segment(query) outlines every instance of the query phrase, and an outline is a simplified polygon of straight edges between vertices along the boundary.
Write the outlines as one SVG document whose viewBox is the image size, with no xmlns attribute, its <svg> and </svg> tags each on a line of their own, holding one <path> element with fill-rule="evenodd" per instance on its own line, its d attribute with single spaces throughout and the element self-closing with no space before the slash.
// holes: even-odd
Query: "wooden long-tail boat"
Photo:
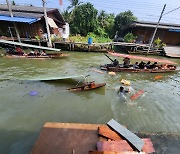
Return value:
<svg viewBox="0 0 180 154">
<path fill-rule="evenodd" d="M 102 65 L 101 64 L 100 69 L 105 71 L 120 72 L 127 72 L 138 73 L 142 73 L 140 72 L 145 73 L 163 73 L 176 71 L 176 66 L 174 65 L 166 65 L 166 67 L 159 66 L 158 68 L 152 69 L 134 69 L 133 67 L 127 68 L 122 67 L 122 65 L 119 65 L 115 67 L 115 66 L 106 65 Z"/>
<path fill-rule="evenodd" d="M 59 53 L 50 53 L 52 54 L 40 55 L 20 55 L 6 54 L 6 56 L 4 57 L 9 58 L 20 58 L 35 59 L 57 59 L 64 58 L 69 56 L 69 54 Z"/>
<path fill-rule="evenodd" d="M 86 91 L 96 89 L 102 87 L 106 85 L 106 83 L 101 83 L 97 84 L 94 82 L 91 82 L 78 86 L 72 88 L 68 88 L 67 90 L 74 91 Z"/>
</svg>

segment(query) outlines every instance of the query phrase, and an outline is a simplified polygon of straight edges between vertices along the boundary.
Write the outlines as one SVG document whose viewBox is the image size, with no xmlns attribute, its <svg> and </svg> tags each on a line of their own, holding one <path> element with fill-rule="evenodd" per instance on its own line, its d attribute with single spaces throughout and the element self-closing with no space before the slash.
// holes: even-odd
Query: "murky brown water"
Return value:
<svg viewBox="0 0 180 154">
<path fill-rule="evenodd" d="M 123 73 L 119 73 L 115 76 L 111 76 L 105 72 L 103 75 L 92 70 L 98 67 L 102 64 L 109 63 L 109 60 L 102 53 L 93 53 L 71 52 L 69 58 L 65 59 L 44 60 L 22 59 L 12 59 L 0 58 L 0 153 L 29 153 L 45 122 L 64 122 L 87 123 L 106 123 L 112 118 L 116 119 L 120 123 L 127 126 L 132 131 L 161 132 L 180 132 L 180 82 L 180 72 L 163 74 L 148 74 L 143 73 L 137 74 Z M 70 92 L 65 90 L 66 88 L 75 86 L 78 81 L 83 80 L 80 78 L 51 82 L 28 81 L 28 79 L 34 78 L 57 77 L 76 75 L 81 75 L 83 74 L 90 74 L 90 80 L 94 80 L 98 82 L 105 82 L 107 83 L 106 87 L 92 91 L 82 92 Z M 116 89 L 121 85 L 119 80 L 123 78 L 131 81 L 131 87 L 130 85 L 131 92 L 125 97 L 119 97 L 116 92 Z M 134 101 L 130 101 L 129 97 L 142 88 L 145 92 L 140 98 Z M 154 77 L 158 75 L 163 75 L 162 79 L 156 80 Z M 32 91 L 39 93 L 35 96 L 28 95 Z M 180 60 L 173 60 L 175 61 L 180 64 Z M 118 60 L 123 61 L 119 57 Z"/>
</svg>

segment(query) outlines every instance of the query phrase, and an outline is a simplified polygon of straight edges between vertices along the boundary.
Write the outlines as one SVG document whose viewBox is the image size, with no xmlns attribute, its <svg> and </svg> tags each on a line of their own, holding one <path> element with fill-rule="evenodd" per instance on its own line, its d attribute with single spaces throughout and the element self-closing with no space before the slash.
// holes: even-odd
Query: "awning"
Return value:
<svg viewBox="0 0 180 154">
<path fill-rule="evenodd" d="M 8 21 L 13 22 L 11 21 L 18 22 L 19 22 L 31 24 L 39 20 L 37 18 L 33 18 L 21 17 L 13 17 L 2 15 L 0 15 L 0 20 L 3 21 Z"/>
<path fill-rule="evenodd" d="M 50 27 L 54 28 L 58 28 L 58 27 L 52 18 L 47 17 L 48 23 Z"/>
</svg>

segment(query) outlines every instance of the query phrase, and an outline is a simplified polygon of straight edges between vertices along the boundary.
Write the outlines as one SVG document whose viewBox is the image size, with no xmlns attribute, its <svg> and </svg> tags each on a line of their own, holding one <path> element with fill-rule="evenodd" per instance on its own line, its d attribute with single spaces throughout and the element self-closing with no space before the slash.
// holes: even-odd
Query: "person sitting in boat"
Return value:
<svg viewBox="0 0 180 154">
<path fill-rule="evenodd" d="M 89 88 L 94 88 L 95 86 L 95 81 L 91 81 L 93 82 L 89 82 L 88 85 Z"/>
<path fill-rule="evenodd" d="M 21 47 L 16 47 L 16 51 L 18 55 L 23 55 L 24 53 Z"/>
<path fill-rule="evenodd" d="M 148 69 L 150 68 L 150 63 L 152 62 L 148 61 L 145 65 L 145 68 Z"/>
<path fill-rule="evenodd" d="M 35 54 L 34 50 L 33 48 L 30 52 L 29 54 L 28 52 L 28 56 L 34 56 Z"/>
<path fill-rule="evenodd" d="M 138 69 L 139 68 L 138 63 L 137 61 L 133 66 L 133 69 Z"/>
<path fill-rule="evenodd" d="M 130 58 L 126 57 L 122 60 L 124 61 L 123 66 L 125 68 L 129 68 L 130 62 Z"/>
<path fill-rule="evenodd" d="M 46 56 L 47 55 L 44 49 L 42 52 L 41 50 L 40 56 Z"/>
<path fill-rule="evenodd" d="M 115 67 L 119 65 L 119 62 L 116 58 L 113 62 L 113 66 Z"/>
<path fill-rule="evenodd" d="M 139 64 L 139 68 L 142 69 L 144 69 L 145 65 L 145 64 L 142 60 Z"/>
<path fill-rule="evenodd" d="M 168 64 L 164 64 L 160 67 L 163 69 L 168 69 Z"/>
<path fill-rule="evenodd" d="M 158 67 L 157 62 L 154 62 L 151 66 L 150 64 L 150 69 L 158 69 Z"/>
<path fill-rule="evenodd" d="M 128 90 L 124 90 L 124 87 L 121 86 L 118 91 L 118 94 L 125 94 L 129 92 L 129 88 Z"/>
</svg>

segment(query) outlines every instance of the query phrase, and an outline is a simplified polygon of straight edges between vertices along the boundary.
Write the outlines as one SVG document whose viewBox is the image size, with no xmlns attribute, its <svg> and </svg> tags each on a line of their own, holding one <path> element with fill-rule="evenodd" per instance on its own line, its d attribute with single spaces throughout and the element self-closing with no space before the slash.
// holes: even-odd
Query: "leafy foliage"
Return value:
<svg viewBox="0 0 180 154">
<path fill-rule="evenodd" d="M 84 2 L 80 2 L 79 0 L 69 0 L 71 4 L 69 4 L 71 5 L 67 7 L 67 10 L 74 8 L 75 8 Z"/>
<path fill-rule="evenodd" d="M 83 43 L 87 41 L 87 38 L 89 34 L 93 35 L 93 40 L 96 40 L 97 37 L 97 42 L 106 40 L 110 40 L 109 38 L 113 39 L 115 34 L 117 31 L 119 35 L 123 29 L 133 21 L 137 19 L 138 18 L 134 17 L 132 12 L 128 11 L 120 13 L 115 17 L 115 15 L 113 14 L 109 14 L 107 13 L 103 10 L 98 13 L 98 11 L 94 8 L 92 4 L 88 2 L 88 3 L 83 4 L 78 0 L 69 0 L 71 3 L 67 10 L 63 12 L 63 16 L 66 22 L 68 22 L 70 26 L 71 35 L 75 36 L 70 38 L 74 38 L 75 37 L 80 41 L 83 39 Z M 84 37 L 82 38 L 81 39 L 80 35 Z M 70 11 L 68 10 L 73 9 Z"/>
<path fill-rule="evenodd" d="M 130 23 L 136 20 L 137 20 L 137 19 L 130 10 L 128 11 L 127 11 L 120 13 L 115 17 L 114 28 L 114 35 L 116 32 L 117 31 L 120 36 L 124 35 L 122 34 L 122 30 L 126 28 Z"/>
<path fill-rule="evenodd" d="M 161 41 L 163 40 L 161 40 L 158 36 L 158 38 L 154 40 L 154 43 L 157 48 L 162 48 L 167 45 Z"/>
<path fill-rule="evenodd" d="M 74 34 L 80 34 L 84 36 L 86 36 L 88 32 L 94 32 L 96 30 L 97 26 L 97 21 L 96 16 L 97 18 L 97 13 L 98 11 L 94 8 L 92 4 L 88 3 L 84 4 L 83 4 L 79 6 L 73 10 L 73 16 L 74 16 L 71 23 L 70 22 L 71 26 L 71 32 Z"/>
<path fill-rule="evenodd" d="M 131 33 L 127 33 L 124 37 L 124 41 L 130 43 L 131 43 L 138 37 L 136 36 L 135 36 Z"/>
<path fill-rule="evenodd" d="M 12 3 L 12 5 L 16 5 L 15 1 L 13 0 Z"/>
<path fill-rule="evenodd" d="M 90 33 L 86 36 L 82 36 L 78 34 L 74 36 L 70 36 L 69 40 L 72 41 L 76 42 L 80 42 L 87 43 L 88 42 L 88 38 L 91 37 L 92 38 L 94 43 L 100 43 L 111 42 L 112 40 L 108 38 L 104 37 L 102 37 L 93 33 Z"/>
<path fill-rule="evenodd" d="M 62 13 L 62 17 L 63 16 L 65 21 L 69 23 L 71 22 L 71 13 L 68 12 L 68 10 L 66 10 Z"/>
</svg>

